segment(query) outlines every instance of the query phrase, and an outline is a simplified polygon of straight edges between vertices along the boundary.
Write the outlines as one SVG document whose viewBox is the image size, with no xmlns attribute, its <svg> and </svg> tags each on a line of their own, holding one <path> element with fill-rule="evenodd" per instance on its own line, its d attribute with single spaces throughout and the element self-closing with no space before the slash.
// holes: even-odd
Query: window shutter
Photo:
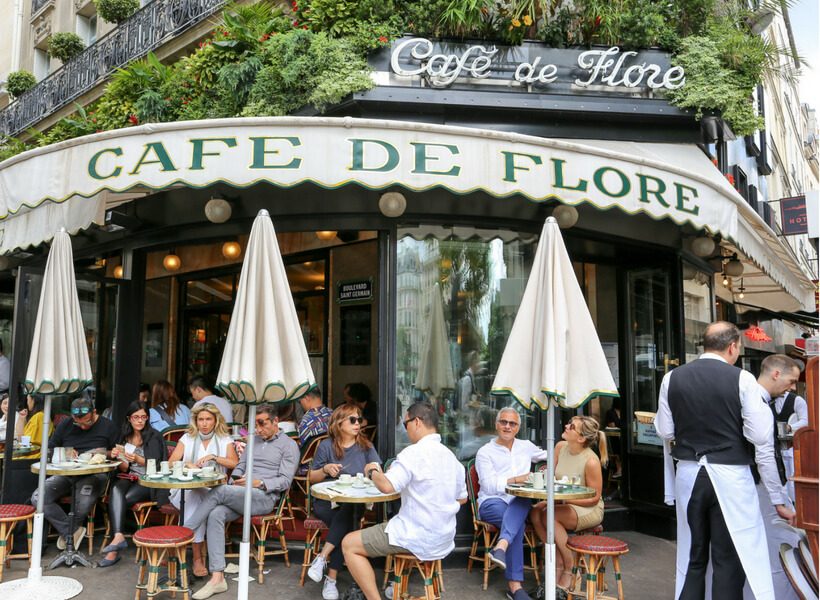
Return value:
<svg viewBox="0 0 820 600">
<path fill-rule="evenodd" d="M 48 76 L 50 72 L 50 56 L 46 51 L 39 49 L 34 49 L 34 76 L 38 82 Z"/>
<path fill-rule="evenodd" d="M 89 35 L 90 31 L 88 18 L 78 14 L 76 15 L 75 30 L 76 34 L 81 38 L 86 45 L 90 44 L 89 43 Z"/>
</svg>

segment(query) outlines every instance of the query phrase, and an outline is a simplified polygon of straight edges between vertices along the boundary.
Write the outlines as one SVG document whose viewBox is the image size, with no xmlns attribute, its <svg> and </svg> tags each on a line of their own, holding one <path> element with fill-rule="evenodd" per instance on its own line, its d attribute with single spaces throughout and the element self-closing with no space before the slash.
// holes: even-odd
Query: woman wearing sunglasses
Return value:
<svg viewBox="0 0 820 600">
<path fill-rule="evenodd" d="M 147 406 L 141 400 L 135 400 L 127 407 L 120 441 L 127 449 L 122 455 L 116 482 L 111 489 L 109 504 L 109 522 L 114 534 L 111 544 L 103 548 L 104 557 L 98 566 L 107 568 L 120 560 L 119 552 L 128 546 L 122 531 L 127 509 L 137 503 L 150 500 L 156 502 L 157 490 L 139 485 L 138 478 L 146 472 L 146 467 L 148 459 L 154 459 L 157 464 L 167 459 L 167 452 L 164 440 L 159 432 L 148 425 L 149 415 Z"/>
<path fill-rule="evenodd" d="M 215 466 L 217 472 L 223 473 L 227 470 L 235 468 L 239 461 L 235 446 L 229 434 L 227 425 L 218 407 L 210 403 L 204 403 L 194 407 L 189 426 L 178 442 L 169 460 L 170 462 L 183 461 L 187 468 L 200 468 L 208 464 Z M 196 577 L 206 577 L 209 571 L 204 567 L 203 546 L 207 525 L 203 523 L 195 532 L 193 544 L 193 572 Z M 184 522 L 188 522 L 201 502 L 209 492 L 210 487 L 186 490 Z M 171 503 L 179 509 L 181 490 L 174 490 L 171 494 Z"/>
<path fill-rule="evenodd" d="M 555 446 L 555 477 L 559 479 L 577 474 L 581 475 L 581 485 L 595 490 L 596 494 L 592 498 L 580 500 L 566 500 L 563 504 L 555 506 L 555 529 L 554 536 L 557 554 L 556 561 L 558 587 L 566 590 L 571 580 L 572 554 L 566 544 L 568 537 L 567 531 L 576 531 L 593 527 L 601 523 L 604 515 L 604 502 L 601 495 L 603 482 L 602 465 L 606 466 L 608 459 L 607 445 L 604 432 L 599 430 L 598 421 L 591 417 L 575 415 L 565 427 L 562 436 L 563 440 Z M 540 502 L 532 508 L 530 517 L 536 533 L 543 542 L 546 537 L 546 502 Z M 595 444 L 602 455 L 600 461 L 592 448 Z"/>
<path fill-rule="evenodd" d="M 356 473 L 364 473 L 366 465 L 374 462 L 381 463 L 373 445 L 362 432 L 364 420 L 358 407 L 350 402 L 335 408 L 328 425 L 328 438 L 322 441 L 317 448 L 309 475 L 311 484 L 338 478 L 340 474 L 349 474 L 355 477 Z M 323 578 L 325 566 L 329 567 L 322 594 L 323 600 L 337 600 L 339 596 L 336 585 L 336 577 L 344 562 L 341 546 L 342 540 L 346 534 L 353 530 L 356 519 L 361 517 L 361 505 L 349 503 L 341 504 L 332 509 L 331 502 L 319 499 L 313 501 L 315 515 L 327 525 L 329 530 L 323 549 L 313 562 L 307 575 L 318 584 Z"/>
<path fill-rule="evenodd" d="M 42 446 L 42 439 L 44 396 L 40 394 L 31 394 L 27 396 L 27 408 L 19 411 L 16 423 L 16 436 L 19 440 L 22 436 L 29 436 L 31 444 Z M 40 453 L 25 457 L 28 459 L 40 458 Z M 52 422 L 49 428 L 49 435 L 53 434 L 54 426 Z"/>
</svg>

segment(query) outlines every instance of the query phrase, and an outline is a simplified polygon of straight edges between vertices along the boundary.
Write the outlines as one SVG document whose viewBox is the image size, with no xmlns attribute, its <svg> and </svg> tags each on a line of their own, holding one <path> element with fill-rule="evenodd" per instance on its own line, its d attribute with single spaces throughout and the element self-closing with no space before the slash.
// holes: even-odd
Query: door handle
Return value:
<svg viewBox="0 0 820 600">
<path fill-rule="evenodd" d="M 680 366 L 680 359 L 670 359 L 668 354 L 664 354 L 664 373 L 668 373 L 670 369 L 670 365 L 675 367 Z"/>
</svg>

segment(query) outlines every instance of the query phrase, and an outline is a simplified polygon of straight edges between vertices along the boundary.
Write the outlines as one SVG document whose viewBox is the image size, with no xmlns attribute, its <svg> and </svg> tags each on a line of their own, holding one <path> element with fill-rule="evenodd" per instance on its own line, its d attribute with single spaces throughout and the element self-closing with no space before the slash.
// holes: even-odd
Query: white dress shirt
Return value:
<svg viewBox="0 0 820 600">
<path fill-rule="evenodd" d="M 477 452 L 475 464 L 480 486 L 478 501 L 479 507 L 487 498 L 499 498 L 508 504 L 515 497 L 504 492 L 509 478 L 521 475 L 530 471 L 532 463 L 542 460 L 547 460 L 548 456 L 546 451 L 527 440 L 514 439 L 511 451 L 498 442 L 498 438 L 494 438 Z"/>
<path fill-rule="evenodd" d="M 809 426 L 808 417 L 808 411 L 805 399 L 799 396 L 795 395 L 794 408 L 794 412 L 797 416 L 797 421 L 791 428 L 792 432 L 796 432 L 798 429 Z M 778 414 L 783 408 L 788 392 L 775 400 L 775 409 Z"/>
<path fill-rule="evenodd" d="M 784 491 L 781 485 L 774 457 L 774 419 L 767 401 L 769 395 L 757 382 L 751 373 L 741 370 L 739 377 L 739 387 L 744 437 L 755 446 L 755 458 L 761 479 L 767 490 L 774 505 L 785 503 Z M 674 423 L 668 400 L 669 382 L 674 370 L 665 375 L 661 385 L 658 410 L 654 423 L 657 433 L 662 439 L 671 441 L 675 439 Z M 700 356 L 698 360 L 708 359 L 726 361 L 720 356 L 714 353 L 706 352 Z M 745 465 L 723 465 L 740 471 L 749 470 Z M 708 455 L 701 458 L 701 462 L 708 462 Z"/>
<path fill-rule="evenodd" d="M 454 538 L 456 530 L 456 517 L 461 505 L 458 501 L 467 497 L 465 470 L 453 453 L 442 444 L 440 434 L 429 434 L 400 452 L 388 471 L 384 474 L 397 492 L 401 492 L 401 508 L 398 514 L 389 521 L 386 530 L 391 544 L 407 549 L 422 561 L 442 559 L 454 549 Z"/>
</svg>

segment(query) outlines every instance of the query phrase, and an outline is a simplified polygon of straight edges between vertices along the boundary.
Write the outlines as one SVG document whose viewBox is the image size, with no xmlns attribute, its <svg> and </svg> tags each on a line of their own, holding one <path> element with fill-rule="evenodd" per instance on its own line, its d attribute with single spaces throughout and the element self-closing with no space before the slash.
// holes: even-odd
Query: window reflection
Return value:
<svg viewBox="0 0 820 600">
<path fill-rule="evenodd" d="M 397 397 L 396 451 L 409 444 L 403 425 L 405 412 L 411 403 L 424 400 L 433 403 L 439 409 L 442 440 L 462 461 L 474 457 L 479 448 L 495 436 L 495 416 L 508 400 L 491 396 L 489 392 L 519 306 L 531 267 L 537 239 L 529 234 L 525 240 L 513 232 L 459 228 L 455 231 L 434 226 L 399 230 L 397 250 L 397 336 L 396 349 Z M 533 415 L 522 409 L 520 437 L 537 441 L 537 433 L 533 428 Z"/>
</svg>

